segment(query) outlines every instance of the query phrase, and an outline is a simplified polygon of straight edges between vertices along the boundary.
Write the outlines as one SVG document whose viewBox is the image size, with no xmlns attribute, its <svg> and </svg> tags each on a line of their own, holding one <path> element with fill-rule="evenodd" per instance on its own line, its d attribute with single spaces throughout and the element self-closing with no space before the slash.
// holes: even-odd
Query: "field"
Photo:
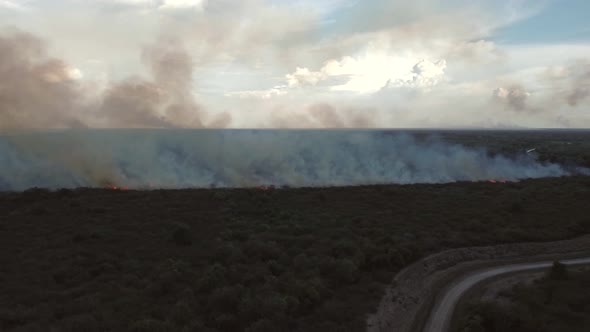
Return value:
<svg viewBox="0 0 590 332">
<path fill-rule="evenodd" d="M 569 238 L 590 232 L 590 177 L 575 177 L 529 180 L 513 183 L 466 182 L 434 185 L 399 185 L 329 188 L 284 188 L 124 191 L 101 189 L 49 190 L 33 189 L 19 193 L 0 193 L 0 241 L 3 245 L 0 255 L 0 331 L 364 331 L 366 315 L 376 308 L 385 287 L 397 271 L 425 255 L 448 248 L 525 241 L 543 241 Z M 537 134 L 482 132 L 476 135 L 465 132 L 444 132 L 443 139 L 475 146 L 487 146 L 494 152 L 504 145 L 507 153 L 516 153 L 525 147 L 538 146 L 540 158 L 588 166 L 587 134 L 569 133 L 549 141 L 554 133 Z"/>
</svg>

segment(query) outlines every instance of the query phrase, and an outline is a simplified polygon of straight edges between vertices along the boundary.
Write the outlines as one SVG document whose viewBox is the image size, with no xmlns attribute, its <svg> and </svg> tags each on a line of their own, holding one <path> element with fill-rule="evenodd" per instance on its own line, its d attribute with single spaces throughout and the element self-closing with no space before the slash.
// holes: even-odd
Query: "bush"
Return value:
<svg viewBox="0 0 590 332">
<path fill-rule="evenodd" d="M 263 318 L 259 320 L 254 323 L 248 328 L 247 327 L 246 332 L 274 332 L 278 330 L 276 328 L 272 321 Z"/>
<path fill-rule="evenodd" d="M 508 210 L 512 213 L 514 214 L 518 213 L 522 213 L 524 209 L 523 208 L 522 204 L 519 202 L 514 202 L 512 203 L 511 203 Z"/>
<path fill-rule="evenodd" d="M 64 331 L 78 332 L 79 331 L 92 332 L 96 331 L 97 332 L 101 331 L 99 324 L 95 317 L 89 314 L 82 314 L 76 316 L 70 317 L 64 320 L 63 325 L 64 323 Z"/>
<path fill-rule="evenodd" d="M 208 296 L 207 305 L 208 309 L 215 312 L 226 313 L 235 312 L 242 294 L 243 292 L 243 286 L 226 286 L 221 288 L 215 289 L 209 297 Z"/>
<path fill-rule="evenodd" d="M 239 322 L 238 321 L 236 317 L 232 314 L 224 313 L 214 318 L 214 323 L 216 328 L 222 331 L 233 331 L 238 329 Z"/>
<path fill-rule="evenodd" d="M 356 280 L 358 275 L 358 271 L 357 267 L 351 260 L 347 259 L 338 259 L 333 262 L 332 268 L 332 277 L 338 281 L 342 283 L 352 283 Z"/>
<path fill-rule="evenodd" d="M 175 244 L 179 246 L 190 246 L 192 243 L 192 238 L 189 225 L 179 223 L 174 226 L 174 229 L 171 235 L 171 241 Z"/>
<path fill-rule="evenodd" d="M 568 273 L 566 265 L 556 260 L 553 264 L 552 268 L 549 270 L 548 274 L 548 278 L 551 280 L 564 280 L 568 279 Z"/>
<path fill-rule="evenodd" d="M 145 319 L 134 322 L 129 329 L 131 332 L 174 332 L 175 330 L 173 326 L 169 323 L 164 321 L 153 319 Z"/>
</svg>

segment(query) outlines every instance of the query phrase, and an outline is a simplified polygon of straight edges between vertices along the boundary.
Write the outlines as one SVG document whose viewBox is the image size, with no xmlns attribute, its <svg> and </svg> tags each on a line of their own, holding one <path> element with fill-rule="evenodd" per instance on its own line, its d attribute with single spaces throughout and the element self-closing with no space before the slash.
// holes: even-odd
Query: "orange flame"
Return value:
<svg viewBox="0 0 590 332">
<path fill-rule="evenodd" d="M 124 186 L 117 186 L 113 185 L 109 185 L 105 188 L 108 189 L 118 191 L 125 191 L 129 190 L 129 188 Z"/>
<path fill-rule="evenodd" d="M 500 180 L 490 179 L 492 180 L 488 180 L 489 183 L 496 184 L 500 183 L 504 184 L 510 182 L 517 182 L 519 181 L 514 181 L 502 180 L 504 179 Z"/>
</svg>

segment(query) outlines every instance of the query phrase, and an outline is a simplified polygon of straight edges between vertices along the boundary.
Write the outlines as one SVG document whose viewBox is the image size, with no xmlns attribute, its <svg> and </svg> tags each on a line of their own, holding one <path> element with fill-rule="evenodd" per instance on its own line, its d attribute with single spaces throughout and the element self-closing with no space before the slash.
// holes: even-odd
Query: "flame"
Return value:
<svg viewBox="0 0 590 332">
<path fill-rule="evenodd" d="M 268 186 L 266 185 L 261 185 L 255 188 L 259 189 L 257 190 L 267 191 L 274 190 L 275 188 L 275 186 L 273 185 Z"/>
<path fill-rule="evenodd" d="M 501 179 L 499 180 L 493 179 L 489 180 L 488 181 L 488 182 L 493 184 L 497 184 L 502 183 L 500 184 L 513 183 L 518 182 L 518 180 L 507 180 Z"/>
<path fill-rule="evenodd" d="M 122 186 L 108 185 L 104 188 L 117 191 L 128 191 L 129 189 L 128 187 Z"/>
</svg>

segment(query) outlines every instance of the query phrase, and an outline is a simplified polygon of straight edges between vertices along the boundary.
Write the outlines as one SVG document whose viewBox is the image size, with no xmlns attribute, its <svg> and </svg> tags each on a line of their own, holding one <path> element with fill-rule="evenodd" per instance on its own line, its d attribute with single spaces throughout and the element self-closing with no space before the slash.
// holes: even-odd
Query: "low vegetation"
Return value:
<svg viewBox="0 0 590 332">
<path fill-rule="evenodd" d="M 459 324 L 458 332 L 503 332 L 507 331 L 522 332 L 587 332 L 590 325 L 590 269 L 568 271 L 565 265 L 556 262 L 544 278 L 537 280 L 531 285 L 518 285 L 500 295 L 505 299 L 501 302 L 485 302 L 472 304 L 467 314 Z"/>
<path fill-rule="evenodd" d="M 0 331 L 364 331 L 366 315 L 376 308 L 384 289 L 397 271 L 427 254 L 447 248 L 521 241 L 540 241 L 570 238 L 590 232 L 590 177 L 533 180 L 506 184 L 478 183 L 459 183 L 442 185 L 376 186 L 369 187 L 265 190 L 260 189 L 160 190 L 145 192 L 83 189 L 52 192 L 41 190 L 0 194 Z M 580 308 L 589 308 L 585 301 Z"/>
<path fill-rule="evenodd" d="M 523 155 L 530 150 L 530 155 L 542 162 L 550 162 L 564 165 L 569 168 L 574 168 L 580 166 L 590 168 L 590 131 L 586 130 L 510 130 L 495 131 L 469 130 L 462 131 L 449 130 L 439 132 L 438 136 L 446 141 L 471 147 L 480 148 L 484 147 L 492 154 L 500 154 L 512 157 Z M 431 132 L 426 132 L 423 136 L 428 137 Z"/>
</svg>

